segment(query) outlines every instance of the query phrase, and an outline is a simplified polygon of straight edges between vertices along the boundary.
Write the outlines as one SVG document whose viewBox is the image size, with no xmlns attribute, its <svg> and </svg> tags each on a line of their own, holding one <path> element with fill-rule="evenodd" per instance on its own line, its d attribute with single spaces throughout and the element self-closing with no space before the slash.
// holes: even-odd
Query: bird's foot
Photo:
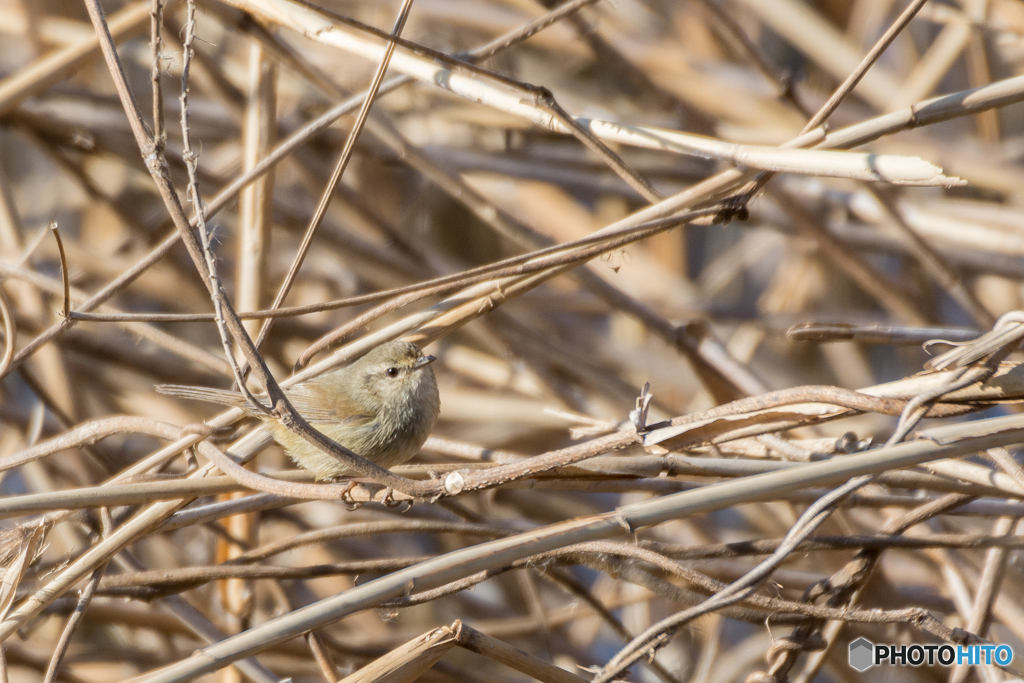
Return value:
<svg viewBox="0 0 1024 683">
<path fill-rule="evenodd" d="M 340 500 L 346 507 L 350 511 L 358 510 L 364 503 L 355 500 L 350 493 L 361 483 L 357 480 L 351 479 L 339 495 Z"/>
<path fill-rule="evenodd" d="M 406 512 L 413 507 L 413 500 L 394 500 L 394 489 L 391 487 L 385 487 L 380 503 L 390 508 L 398 508 L 405 505 L 405 508 L 401 510 L 402 513 Z"/>
</svg>

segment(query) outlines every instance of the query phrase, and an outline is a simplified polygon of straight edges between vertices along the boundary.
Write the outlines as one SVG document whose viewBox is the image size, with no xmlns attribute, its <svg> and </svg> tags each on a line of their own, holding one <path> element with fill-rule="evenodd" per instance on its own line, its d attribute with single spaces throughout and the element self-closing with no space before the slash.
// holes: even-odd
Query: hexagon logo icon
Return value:
<svg viewBox="0 0 1024 683">
<path fill-rule="evenodd" d="M 874 644 L 862 637 L 861 637 L 850 643 L 849 648 L 849 663 L 851 667 L 860 672 L 862 672 L 874 665 Z"/>
</svg>

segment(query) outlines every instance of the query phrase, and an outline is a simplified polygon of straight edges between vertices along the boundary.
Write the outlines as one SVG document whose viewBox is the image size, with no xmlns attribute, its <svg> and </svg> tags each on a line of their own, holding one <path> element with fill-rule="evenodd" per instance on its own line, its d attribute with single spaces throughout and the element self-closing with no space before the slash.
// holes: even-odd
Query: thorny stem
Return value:
<svg viewBox="0 0 1024 683">
<path fill-rule="evenodd" d="M 196 0 L 187 0 L 181 83 L 181 125 L 183 141 L 182 158 L 188 174 L 188 185 L 186 196 L 192 204 L 209 282 L 208 286 L 214 308 L 214 317 L 226 358 L 231 368 L 240 392 L 246 397 L 252 410 L 267 415 L 271 413 L 251 393 L 246 385 L 241 369 L 236 362 L 232 338 L 224 320 L 223 305 L 227 298 L 217 274 L 216 259 L 212 248 L 210 235 L 200 194 L 197 174 L 198 158 L 192 147 L 189 123 L 189 74 L 194 54 L 193 45 L 196 33 Z"/>
<path fill-rule="evenodd" d="M 166 140 L 166 134 L 164 128 L 164 111 L 162 87 L 161 81 L 162 69 L 161 64 L 162 54 L 161 26 L 163 19 L 163 0 L 152 0 L 150 35 L 150 45 L 152 62 L 150 75 L 152 90 L 153 136 L 157 153 L 163 153 Z"/>
</svg>

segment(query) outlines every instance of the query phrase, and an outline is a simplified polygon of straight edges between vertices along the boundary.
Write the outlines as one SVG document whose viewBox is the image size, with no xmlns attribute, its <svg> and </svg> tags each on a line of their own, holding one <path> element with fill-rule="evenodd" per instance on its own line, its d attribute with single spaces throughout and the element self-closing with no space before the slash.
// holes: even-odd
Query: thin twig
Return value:
<svg viewBox="0 0 1024 683">
<path fill-rule="evenodd" d="M 336 187 L 340 182 L 354 151 L 356 143 L 369 114 L 371 106 L 379 91 L 396 46 L 395 39 L 401 34 L 411 9 L 413 0 L 403 0 L 383 56 L 375 72 L 368 90 L 364 97 L 355 121 L 351 129 L 330 177 L 324 188 L 317 206 L 304 234 L 298 250 L 271 306 L 271 310 L 279 308 L 288 294 L 312 243 L 314 237 L 325 215 Z M 257 349 L 262 345 L 270 331 L 274 319 L 266 319 L 255 342 Z"/>
<path fill-rule="evenodd" d="M 208 284 L 214 309 L 214 317 L 224 351 L 239 390 L 247 399 L 254 412 L 270 415 L 269 411 L 251 393 L 246 385 L 244 375 L 235 358 L 233 338 L 224 317 L 223 307 L 226 297 L 217 272 L 216 259 L 212 248 L 210 232 L 207 226 L 198 183 L 198 157 L 192 148 L 189 121 L 189 72 L 194 51 L 193 45 L 196 35 L 196 0 L 187 0 L 186 7 L 185 36 L 183 42 L 183 59 L 181 81 L 181 127 L 183 143 L 182 157 L 188 173 L 188 186 L 186 194 L 193 207 L 208 279 Z M 160 141 L 152 154 L 160 155 Z"/>
<path fill-rule="evenodd" d="M 163 59 L 162 51 L 161 28 L 163 20 L 163 0 L 152 0 L 150 15 L 150 40 L 151 62 L 150 77 L 152 88 L 153 137 L 157 145 L 157 152 L 162 154 L 166 140 L 166 133 L 164 127 L 164 108 L 161 78 L 162 74 L 161 60 Z"/>
<path fill-rule="evenodd" d="M 829 99 L 807 123 L 803 129 L 804 133 L 819 127 L 825 122 L 852 91 L 868 71 L 906 27 L 928 0 L 913 0 L 908 6 L 876 42 L 865 56 L 861 63 L 834 92 Z"/>
<path fill-rule="evenodd" d="M 75 632 L 81 623 L 90 604 L 98 589 L 107 566 L 103 564 L 94 571 L 85 587 L 82 591 L 74 610 L 68 619 L 53 652 L 43 679 L 43 683 L 53 683 L 57 680 L 61 667 L 62 662 Z M 101 512 L 100 518 L 103 526 L 104 534 L 108 534 L 112 526 L 112 520 L 108 509 L 104 508 Z"/>
<path fill-rule="evenodd" d="M 237 313 L 242 320 L 287 317 L 316 313 L 393 299 L 403 295 L 417 293 L 420 297 L 402 300 L 406 303 L 430 296 L 449 293 L 489 279 L 527 274 L 558 266 L 593 259 L 632 243 L 698 219 L 729 214 L 727 208 L 717 206 L 682 213 L 671 218 L 656 220 L 543 248 L 486 265 L 396 288 L 324 303 Z M 215 320 L 215 314 L 97 314 L 72 311 L 71 319 L 96 322 L 211 322 Z M 532 263 L 543 256 L 558 256 Z M 581 248 L 593 245 L 597 248 L 587 250 Z"/>
<path fill-rule="evenodd" d="M 63 320 L 68 320 L 70 316 L 70 287 L 68 267 L 63 242 L 60 236 L 58 226 L 56 222 L 51 222 L 49 228 L 57 244 L 60 261 L 60 269 L 63 287 L 62 316 Z"/>
<path fill-rule="evenodd" d="M 16 322 L 10 300 L 7 295 L 2 286 L 0 286 L 0 315 L 3 319 L 4 333 L 4 353 L 2 359 L 0 359 L 0 378 L 4 375 L 14 356 L 16 344 Z"/>
</svg>

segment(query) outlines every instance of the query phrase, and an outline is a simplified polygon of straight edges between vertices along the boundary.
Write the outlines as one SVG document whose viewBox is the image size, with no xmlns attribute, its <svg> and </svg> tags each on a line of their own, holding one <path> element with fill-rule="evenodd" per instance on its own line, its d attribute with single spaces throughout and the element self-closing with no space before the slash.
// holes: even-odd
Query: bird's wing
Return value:
<svg viewBox="0 0 1024 683">
<path fill-rule="evenodd" d="M 357 426 L 369 422 L 374 416 L 351 402 L 335 387 L 325 385 L 317 379 L 312 379 L 289 389 L 286 393 L 297 410 L 309 421 L 313 423 L 343 424 Z"/>
<path fill-rule="evenodd" d="M 343 423 L 355 426 L 369 421 L 373 417 L 365 415 L 340 401 L 336 396 L 332 397 L 324 387 L 314 380 L 287 389 L 286 394 L 298 412 L 309 422 L 334 424 Z M 158 393 L 194 400 L 241 408 L 251 408 L 250 404 L 242 394 L 233 391 L 194 386 L 174 385 L 158 385 L 156 389 Z M 269 399 L 263 395 L 258 397 L 262 405 L 269 407 Z"/>
</svg>

